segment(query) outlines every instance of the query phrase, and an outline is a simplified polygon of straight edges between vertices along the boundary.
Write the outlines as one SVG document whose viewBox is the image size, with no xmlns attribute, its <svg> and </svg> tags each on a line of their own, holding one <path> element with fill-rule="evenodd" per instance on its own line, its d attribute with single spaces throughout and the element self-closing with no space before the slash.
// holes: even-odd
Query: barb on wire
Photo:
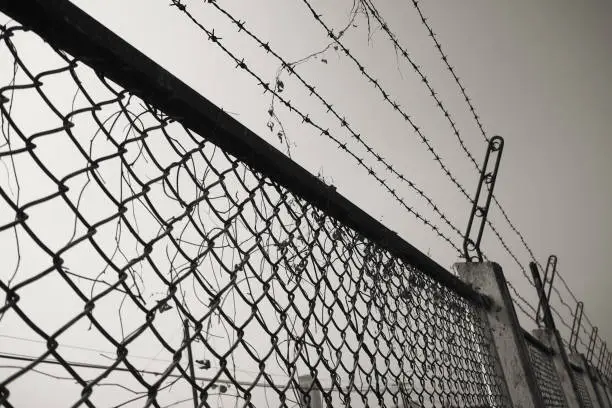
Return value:
<svg viewBox="0 0 612 408">
<path fill-rule="evenodd" d="M 262 78 L 248 67 L 244 60 L 238 57 L 223 45 L 220 38 L 214 34 L 214 31 L 208 29 L 204 26 L 186 8 L 180 10 L 206 34 L 209 40 L 216 44 L 219 47 L 232 59 L 237 63 L 236 67 L 245 71 L 251 75 L 265 91 L 271 93 L 292 112 L 296 114 L 302 119 L 302 123 L 305 123 L 316 129 L 323 135 L 330 139 L 343 151 L 352 157 L 357 163 L 362 168 L 373 178 L 406 210 L 412 214 L 452 247 L 456 251 L 460 253 L 459 247 L 434 224 L 423 216 L 412 207 L 407 204 L 388 183 L 388 182 L 376 173 L 373 168 L 368 166 L 363 158 L 357 155 L 347 147 L 347 144 L 342 142 L 327 129 L 321 126 L 306 114 L 301 111 L 288 100 L 283 97 L 278 91 L 277 87 L 265 82 Z M 408 180 L 404 175 L 398 175 L 406 183 L 430 204 L 434 210 L 451 229 L 456 233 L 461 235 L 459 229 L 452 224 L 449 220 L 425 193 L 412 182 Z M 353 136 L 362 142 L 371 154 L 374 150 L 365 144 L 355 132 L 352 132 Z M 342 126 L 349 129 L 349 125 L 344 118 L 342 118 Z M 380 163 L 384 160 L 381 156 L 375 155 Z M 295 73 L 291 67 L 287 67 L 290 72 Z M 331 109 L 331 105 L 325 102 L 327 106 Z M 272 52 L 268 45 L 269 52 Z M 242 26 L 242 30 L 247 31 Z M 175 2 L 179 0 L 171 0 Z"/>
<path fill-rule="evenodd" d="M 459 132 L 448 110 L 444 105 L 438 95 L 433 88 L 426 76 L 410 56 L 407 50 L 399 43 L 397 35 L 394 34 L 375 7 L 371 2 L 367 1 L 367 5 L 383 30 L 393 43 L 395 48 L 400 51 L 400 53 L 410 64 L 420 77 L 434 99 L 437 105 L 449 123 L 462 149 L 477 171 L 480 171 L 480 167 L 467 147 Z M 466 88 L 460 80 L 454 67 L 450 65 L 449 58 L 420 7 L 418 0 L 411 0 L 419 15 L 421 21 L 433 42 L 446 68 L 450 73 L 458 87 L 477 125 L 484 140 L 488 142 L 489 139 L 482 124 L 480 116 L 477 113 L 472 100 L 468 95 Z M 510 227 L 513 232 L 518 236 L 522 244 L 529 254 L 532 260 L 537 263 L 542 270 L 542 268 L 533 251 L 522 234 L 510 219 L 506 211 L 497 198 L 493 195 L 493 202 L 499 209 L 503 217 Z M 551 286 L 563 306 L 571 313 L 573 309 L 564 299 L 564 298 L 556 286 Z M 575 304 L 579 301 L 561 274 L 559 273 L 559 277 L 565 288 L 572 298 Z M 517 263 L 519 263 L 515 256 L 511 254 Z M 524 275 L 526 275 L 525 270 L 521 267 Z M 530 276 L 525 276 L 528 280 Z"/>
<path fill-rule="evenodd" d="M 470 112 L 476 123 L 484 140 L 488 142 L 489 139 L 485 131 L 481 121 L 481 117 L 477 113 L 472 99 L 468 96 L 466 88 L 461 81 L 454 67 L 450 65 L 448 54 L 445 53 L 441 44 L 423 12 L 420 6 L 421 1 L 415 0 L 411 1 L 417 11 L 419 17 L 441 58 L 446 68 L 450 73 L 458 87 L 463 98 L 467 104 Z M 380 18 L 379 22 L 384 30 L 392 40 L 403 56 L 408 59 L 410 63 L 421 77 L 447 119 L 450 123 L 462 149 L 478 171 L 480 171 L 479 166 L 460 135 L 448 111 L 443 105 L 436 94 L 431 85 L 419 68 L 410 58 L 407 50 L 400 45 L 397 40 L 397 36 L 391 32 L 387 24 Z M 497 198 L 493 195 L 493 201 L 512 230 L 519 238 L 523 246 L 528 252 L 532 260 L 542 269 L 542 265 L 540 264 L 533 251 L 522 234 L 510 219 L 506 211 Z M 570 295 L 576 304 L 578 302 L 577 298 L 561 274 L 559 272 L 559 278 Z M 563 297 L 557 288 L 553 286 L 553 289 L 561 302 L 571 313 L 572 307 L 564 301 Z M 379 13 L 372 13 L 376 16 L 380 16 Z"/>
<path fill-rule="evenodd" d="M 327 406 L 367 405 L 373 395 L 387 404 L 416 401 L 432 406 L 478 404 L 507 405 L 495 353 L 491 353 L 488 323 L 476 299 L 459 291 L 459 282 L 444 283 L 391 251 L 375 231 L 364 235 L 334 216 L 331 208 L 293 192 L 277 173 L 258 171 L 223 148 L 218 133 L 227 118 L 217 109 L 217 118 L 194 131 L 188 123 L 201 125 L 202 112 L 190 110 L 193 100 L 178 92 L 174 99 L 186 112 L 169 116 L 154 106 L 166 92 L 158 79 L 145 76 L 137 82 L 154 90 L 131 89 L 134 72 L 144 72 L 147 66 L 173 84 L 179 81 L 115 37 L 129 70 L 118 64 L 103 65 L 111 80 L 98 71 L 100 60 L 91 57 L 107 44 L 93 47 L 86 37 L 61 49 L 76 47 L 79 59 L 53 48 L 57 37 L 42 39 L 36 34 L 38 23 L 65 28 L 77 19 L 79 32 L 112 35 L 69 3 L 59 2 L 75 20 L 65 21 L 61 10 L 50 8 L 33 22 L 33 30 L 0 27 L 0 49 L 18 62 L 25 76 L 11 86 L 0 82 L 0 98 L 14 91 L 15 110 L 11 112 L 0 102 L 0 113 L 14 132 L 16 145 L 0 148 L 0 162 L 12 156 L 32 162 L 30 171 L 15 171 L 28 198 L 18 204 L 0 179 L 0 203 L 10 216 L 0 218 L 0 240 L 8 238 L 15 227 L 28 239 L 19 243 L 29 258 L 10 287 L 0 277 L 0 291 L 6 300 L 0 309 L 39 345 L 29 356 L 16 356 L 27 364 L 0 376 L 0 406 L 26 406 L 23 394 L 11 392 L 29 382 L 43 365 L 55 364 L 70 381 L 59 397 L 62 405 L 108 406 L 106 398 L 117 408 L 137 401 L 145 406 L 170 406 L 194 400 L 194 390 L 200 406 L 217 405 L 274 406 L 298 404 L 305 393 L 298 378 L 305 374 L 313 377 L 313 385 Z M 80 346 L 85 338 L 114 352 L 87 360 L 65 358 L 66 353 L 79 351 L 62 345 Z M 127 399 L 104 390 L 103 384 L 118 383 L 133 391 Z M 64 299 L 77 308 L 60 308 L 48 296 Z M 78 99 L 71 91 L 67 102 L 61 98 L 66 88 L 78 88 Z M 52 218 L 57 228 L 50 232 L 44 222 Z M 210 41 L 221 42 L 219 35 L 210 31 Z M 33 106 L 41 106 L 49 115 L 41 115 Z M 189 389 L 178 398 L 179 387 Z M 95 378 L 83 375 L 95 369 Z M 222 135 L 240 140 L 231 132 Z M 1 358 L 12 358 L 4 349 Z M 53 35 L 66 35 L 59 28 Z"/>
<path fill-rule="evenodd" d="M 320 14 L 316 11 L 308 0 L 302 0 L 305 4 L 315 19 L 323 28 L 327 33 L 329 37 L 335 40 L 339 47 L 345 54 L 356 66 L 362 74 L 381 94 L 384 100 L 393 107 L 393 109 L 403 116 L 404 120 L 411 126 L 417 135 L 426 146 L 429 152 L 434 156 L 434 160 L 438 163 L 443 172 L 451 181 L 468 201 L 473 205 L 473 200 L 464 188 L 444 163 L 441 157 L 432 146 L 430 142 L 424 135 L 420 127 L 418 127 L 411 117 L 404 111 L 396 101 L 392 99 L 388 92 L 380 85 L 379 81 L 370 75 L 365 68 L 339 39 L 333 31 L 322 19 Z M 496 237 L 504 249 L 512 258 L 520 269 L 523 275 L 532 286 L 533 284 L 532 280 L 525 268 L 514 253 L 509 247 L 491 220 L 487 220 L 487 224 L 491 229 Z"/>
<path fill-rule="evenodd" d="M 295 70 L 296 66 L 306 61 L 310 58 L 326 51 L 336 42 L 334 41 L 329 44 L 322 50 L 316 53 L 310 55 L 295 62 L 288 62 L 284 59 L 271 47 L 269 42 L 265 42 L 244 26 L 247 22 L 237 19 L 226 10 L 220 6 L 216 1 L 211 4 L 220 12 L 229 19 L 242 31 L 255 41 L 270 54 L 274 56 L 281 64 L 281 70 L 287 70 L 298 79 L 303 86 L 310 91 L 311 95 L 315 96 L 350 134 L 370 154 L 391 173 L 399 179 L 406 183 L 421 197 L 427 202 L 434 211 L 452 230 L 461 235 L 460 230 L 450 222 L 448 218 L 424 191 L 411 181 L 405 175 L 401 173 L 389 162 L 380 155 L 365 141 L 364 137 L 355 131 L 346 119 L 345 115 L 340 114 L 322 95 Z M 336 39 L 340 39 L 346 32 L 353 22 L 356 14 L 356 6 L 354 5 L 349 22 L 338 34 Z M 275 77 L 275 82 L 278 83 L 279 73 Z M 273 101 L 277 94 L 273 92 Z"/>
</svg>

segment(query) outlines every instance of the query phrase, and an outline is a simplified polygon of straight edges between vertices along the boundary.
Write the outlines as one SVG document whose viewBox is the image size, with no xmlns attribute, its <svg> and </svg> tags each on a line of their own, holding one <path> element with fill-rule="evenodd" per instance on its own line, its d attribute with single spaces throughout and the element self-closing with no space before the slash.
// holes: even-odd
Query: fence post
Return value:
<svg viewBox="0 0 612 408">
<path fill-rule="evenodd" d="M 567 402 L 570 407 L 579 407 L 582 405 L 578 397 L 579 391 L 569 360 L 564 348 L 560 334 L 556 328 L 548 302 L 548 297 L 545 291 L 536 263 L 530 262 L 530 267 L 538 295 L 540 300 L 538 310 L 542 309 L 543 313 L 543 320 L 545 324 L 545 328 L 541 329 L 536 329 L 533 333 L 536 338 L 553 350 L 555 354 L 552 358 L 554 366 L 560 381 Z M 556 268 L 556 257 L 554 257 L 554 265 Z M 549 259 L 549 266 L 551 262 L 552 255 Z M 552 272 L 554 277 L 555 267 Z M 552 278 L 550 283 L 552 287 Z"/>
<path fill-rule="evenodd" d="M 460 263 L 456 265 L 459 276 L 479 293 L 488 297 L 493 304 L 486 312 L 491 331 L 491 335 L 500 360 L 501 370 L 504 376 L 510 398 L 514 407 L 526 408 L 530 407 L 537 408 L 544 407 L 543 400 L 537 386 L 535 374 L 529 362 L 528 352 L 509 291 L 501 268 L 498 264 L 489 262 L 483 263 Z"/>
<path fill-rule="evenodd" d="M 582 373 L 577 375 L 582 375 L 584 382 L 585 388 L 593 408 L 603 408 L 596 390 L 594 382 L 589 373 L 589 369 L 584 355 L 576 352 L 570 355 L 570 361 L 581 369 Z"/>
</svg>

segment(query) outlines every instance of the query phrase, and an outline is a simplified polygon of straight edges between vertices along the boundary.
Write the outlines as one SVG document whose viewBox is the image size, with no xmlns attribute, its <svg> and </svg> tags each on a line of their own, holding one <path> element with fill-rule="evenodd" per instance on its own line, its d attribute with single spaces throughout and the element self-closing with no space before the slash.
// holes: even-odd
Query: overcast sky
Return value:
<svg viewBox="0 0 612 408">
<path fill-rule="evenodd" d="M 558 268 L 579 299 L 584 299 L 587 313 L 606 339 L 612 334 L 607 317 L 608 307 L 607 295 L 612 289 L 608 271 L 612 224 L 608 211 L 612 203 L 609 124 L 612 116 L 612 59 L 610 51 L 612 6 L 602 1 L 579 3 L 569 1 L 463 2 L 424 2 L 420 5 L 472 100 L 488 135 L 500 134 L 507 140 L 495 194 L 542 263 L 551 252 L 559 256 Z M 212 101 L 231 112 L 248 127 L 282 148 L 266 127 L 269 101 L 246 73 L 232 69 L 235 65 L 175 8 L 162 1 L 97 1 L 79 0 L 74 2 Z M 380 153 L 428 193 L 463 232 L 470 207 L 436 165 L 415 134 L 341 53 L 331 50 L 322 56 L 328 63 L 313 59 L 301 66 L 299 72 L 318 89 Z M 293 116 L 279 109 L 290 140 L 295 143 L 293 158 L 313 172 L 320 172 L 342 192 L 406 239 L 448 268 L 456 259 L 455 254 L 369 180 L 367 174 L 308 127 L 295 124 Z M 363 17 L 347 35 L 346 45 L 414 119 L 472 195 L 477 176 L 450 129 L 409 64 L 397 58 L 385 34 L 373 23 L 373 39 L 368 43 Z M 398 39 L 429 78 L 458 124 L 460 134 L 480 163 L 485 145 L 459 93 L 410 1 L 376 1 L 377 7 Z M 222 1 L 219 3 L 289 61 L 297 60 L 328 45 L 327 38 L 302 1 L 269 0 L 265 2 Z M 278 64 L 244 35 L 238 35 L 226 18 L 202 2 L 186 2 L 208 29 L 214 28 L 236 54 L 244 57 L 264 77 L 273 81 Z M 487 230 L 484 249 L 503 266 L 507 276 L 532 301 L 534 297 L 515 264 Z M 321 0 L 311 2 L 330 26 L 339 30 L 346 22 L 352 1 L 329 2 Z M 490 216 L 525 267 L 530 257 L 507 226 L 495 208 Z M 424 208 L 413 192 L 404 187 L 403 196 L 417 208 Z M 315 99 L 303 98 L 306 111 L 319 112 Z M 298 83 L 289 82 L 286 91 L 301 96 Z M 556 300 L 555 306 L 571 322 L 569 311 Z M 334 123 L 323 116 L 321 123 Z"/>
<path fill-rule="evenodd" d="M 608 269 L 612 236 L 612 190 L 610 185 L 612 142 L 608 134 L 612 118 L 612 57 L 608 47 L 612 37 L 612 6 L 602 1 L 586 4 L 553 0 L 501 2 L 482 1 L 426 2 L 419 4 L 472 100 L 488 137 L 499 133 L 506 141 L 495 194 L 542 264 L 551 252 L 559 256 L 558 269 L 577 296 L 585 302 L 585 311 L 605 339 L 612 338 L 608 297 L 612 287 Z M 285 153 L 289 142 L 292 158 L 325 181 L 449 270 L 459 260 L 457 252 L 392 198 L 331 141 L 276 102 L 274 110 L 280 119 L 270 131 L 270 98 L 246 72 L 237 69 L 235 64 L 168 0 L 78 0 L 74 3 Z M 332 47 L 295 68 L 325 98 L 363 139 L 432 199 L 460 232 L 465 231 L 470 205 L 436 163 L 417 134 L 369 82 L 347 56 Z M 473 195 L 478 176 L 445 118 L 411 65 L 399 54 L 374 20 L 369 39 L 366 18 L 358 16 L 341 41 L 412 119 L 462 186 Z M 456 85 L 436 50 L 411 1 L 378 0 L 374 3 L 401 45 L 420 68 L 451 115 L 467 147 L 480 165 L 487 147 Z M 216 1 L 286 60 L 295 62 L 326 47 L 330 40 L 302 0 Z M 238 29 L 222 14 L 204 1 L 184 1 L 193 15 L 264 80 L 274 83 L 280 63 Z M 283 95 L 362 157 L 368 156 L 333 116 L 294 78 L 284 73 L 279 77 L 284 85 Z M 487 228 L 483 248 L 489 258 L 501 264 L 508 280 L 535 306 L 535 291 L 527 282 L 517 264 Z M 421 196 L 380 167 L 375 167 L 410 207 L 435 223 L 456 245 L 461 246 L 461 237 L 441 221 Z M 347 24 L 353 1 L 311 0 L 311 4 L 336 33 Z M 495 206 L 489 217 L 525 269 L 530 256 Z M 571 314 L 553 293 L 552 304 L 571 326 Z M 575 303 L 558 280 L 557 286 L 572 309 Z M 558 321 L 559 328 L 567 337 L 568 331 Z M 276 135 L 282 124 L 284 139 Z M 526 328 L 533 326 L 525 319 L 521 319 Z"/>
</svg>

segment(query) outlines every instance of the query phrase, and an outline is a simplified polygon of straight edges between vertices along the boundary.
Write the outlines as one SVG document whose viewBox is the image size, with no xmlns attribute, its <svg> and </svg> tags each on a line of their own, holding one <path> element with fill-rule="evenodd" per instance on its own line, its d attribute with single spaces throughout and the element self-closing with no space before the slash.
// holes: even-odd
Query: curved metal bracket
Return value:
<svg viewBox="0 0 612 408">
<path fill-rule="evenodd" d="M 604 361 L 604 356 L 606 355 L 607 349 L 607 344 L 608 343 L 604 342 L 602 347 L 600 350 L 599 356 L 597 364 L 597 368 L 601 373 L 602 364 Z"/>
<path fill-rule="evenodd" d="M 592 363 L 593 351 L 594 351 L 595 341 L 597 337 L 598 329 L 597 327 L 593 327 L 591 334 L 587 351 L 587 355 L 586 357 L 587 361 Z"/>
<path fill-rule="evenodd" d="M 534 282 L 535 287 L 540 301 L 539 305 L 541 305 L 543 310 L 543 320 L 545 327 L 551 330 L 556 330 L 555 324 L 549 307 L 548 303 L 543 303 L 543 299 L 545 299 L 545 294 L 544 287 L 538 268 L 537 264 L 534 262 L 530 262 L 529 266 L 531 271 Z"/>
<path fill-rule="evenodd" d="M 504 144 L 503 138 L 499 136 L 495 136 L 490 139 L 483 165 L 477 189 L 464 238 L 463 247 L 463 254 L 466 262 L 482 262 L 483 258 L 480 246 L 492 197 Z M 490 161 L 494 162 L 491 170 L 488 170 Z M 486 187 L 487 193 L 483 194 L 483 186 Z M 478 225 L 474 225 L 476 220 Z"/>
<path fill-rule="evenodd" d="M 576 309 L 575 309 L 570 339 L 569 344 L 570 350 L 575 353 L 577 353 L 577 349 L 576 346 L 580 331 L 583 312 L 584 303 L 580 300 L 576 305 Z"/>
</svg>

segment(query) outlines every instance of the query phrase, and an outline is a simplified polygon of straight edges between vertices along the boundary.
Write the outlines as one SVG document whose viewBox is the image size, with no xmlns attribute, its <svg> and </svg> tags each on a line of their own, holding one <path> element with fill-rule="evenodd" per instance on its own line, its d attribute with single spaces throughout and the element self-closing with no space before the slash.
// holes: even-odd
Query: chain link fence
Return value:
<svg viewBox="0 0 612 408">
<path fill-rule="evenodd" d="M 586 385 L 585 381 L 589 381 L 584 377 L 589 375 L 587 373 L 583 372 L 574 371 L 574 377 L 576 381 L 578 392 L 578 396 L 582 405 L 582 408 L 593 408 L 593 404 L 589 395 Z"/>
<path fill-rule="evenodd" d="M 178 115 L 170 116 L 125 88 L 20 25 L 0 27 L 0 251 L 3 265 L 0 280 L 0 334 L 3 344 L 0 371 L 0 406 L 27 406 L 44 401 L 51 406 L 145 406 L 168 407 L 192 402 L 196 406 L 323 406 L 442 407 L 511 406 L 503 397 L 503 379 L 497 367 L 497 356 L 490 353 L 490 330 L 480 307 L 330 214 L 325 207 L 302 198 L 276 179 L 255 169 L 211 141 L 218 130 L 213 126 L 205 133 L 193 131 Z M 35 399 L 32 388 L 45 400 Z"/>
<path fill-rule="evenodd" d="M 526 341 L 530 361 L 536 376 L 537 384 L 546 407 L 555 407 L 566 408 L 567 404 L 564 392 L 556 369 L 553 360 L 553 356 L 550 351 L 545 351 L 535 345 L 530 341 Z"/>
</svg>

